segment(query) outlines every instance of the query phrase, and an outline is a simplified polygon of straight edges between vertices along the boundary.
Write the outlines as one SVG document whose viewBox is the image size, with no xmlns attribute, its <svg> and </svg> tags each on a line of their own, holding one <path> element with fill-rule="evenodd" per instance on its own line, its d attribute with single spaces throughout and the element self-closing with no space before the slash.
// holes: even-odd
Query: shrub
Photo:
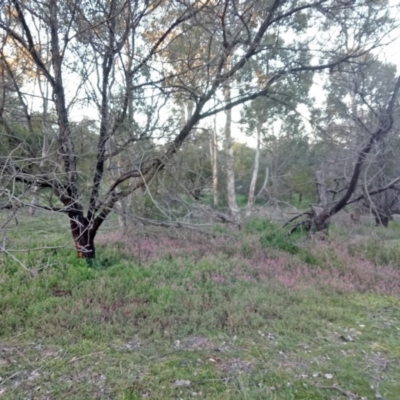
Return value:
<svg viewBox="0 0 400 400">
<path fill-rule="evenodd" d="M 287 230 L 284 229 L 279 225 L 269 220 L 260 218 L 255 218 L 246 222 L 244 226 L 244 233 L 260 233 L 260 242 L 263 247 L 268 247 L 281 250 L 292 254 L 296 254 L 300 252 L 300 248 L 297 243 L 297 242 L 304 237 L 303 232 L 297 232 L 289 237 Z"/>
</svg>

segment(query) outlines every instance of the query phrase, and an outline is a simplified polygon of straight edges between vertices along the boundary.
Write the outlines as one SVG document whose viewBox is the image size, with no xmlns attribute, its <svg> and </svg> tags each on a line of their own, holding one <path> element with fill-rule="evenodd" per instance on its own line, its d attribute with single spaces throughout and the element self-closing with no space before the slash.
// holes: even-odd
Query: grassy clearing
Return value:
<svg viewBox="0 0 400 400">
<path fill-rule="evenodd" d="M 37 251 L 14 253 L 31 272 L 26 271 L 18 262 L 3 255 L 0 260 L 0 397 L 6 399 L 143 399 L 363 399 L 398 399 L 400 395 L 400 267 L 397 261 L 398 245 L 393 239 L 397 226 L 386 232 L 385 246 L 390 246 L 390 253 L 382 251 L 382 246 L 369 246 L 369 239 L 354 243 L 309 243 L 301 236 L 289 239 L 272 224 L 254 220 L 234 239 L 219 238 L 213 239 L 185 234 L 138 235 L 104 232 L 98 241 L 99 259 L 90 266 L 76 259 L 68 238 L 65 221 L 36 218 L 34 227 L 22 219 L 16 230 L 9 232 L 9 249 L 43 248 Z M 28 240 L 24 232 L 31 232 Z"/>
</svg>

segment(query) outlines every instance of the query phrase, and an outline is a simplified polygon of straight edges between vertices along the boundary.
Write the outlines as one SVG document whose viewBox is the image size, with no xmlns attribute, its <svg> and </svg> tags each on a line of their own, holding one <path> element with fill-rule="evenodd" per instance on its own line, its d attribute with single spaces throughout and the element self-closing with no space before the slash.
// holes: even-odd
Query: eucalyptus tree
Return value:
<svg viewBox="0 0 400 400">
<path fill-rule="evenodd" d="M 360 184 L 356 195 L 363 197 L 361 201 L 364 207 L 374 216 L 377 225 L 382 225 L 387 227 L 394 214 L 400 213 L 400 200 L 398 195 L 400 188 L 398 183 L 400 179 L 400 167 L 398 162 L 400 154 L 400 143 L 399 139 L 400 123 L 398 111 L 398 107 L 393 114 L 393 127 L 385 139 L 375 145 L 375 147 L 368 158 L 360 180 Z M 391 64 L 385 64 L 375 61 L 370 65 L 368 74 L 359 91 L 364 94 L 363 99 L 364 104 L 368 104 L 370 108 L 369 113 L 373 111 L 373 106 L 378 107 L 382 102 L 383 93 L 390 92 L 392 83 L 396 75 L 397 71 L 396 67 Z M 364 115 L 363 122 L 366 118 L 366 115 Z M 375 84 L 378 80 L 379 85 Z"/>
<path fill-rule="evenodd" d="M 390 19 L 388 3 L 384 1 L 358 0 L 351 1 L 333 0 L 294 1 L 280 0 L 252 0 L 244 2 L 237 0 L 64 0 L 2 0 L 0 12 L 0 28 L 5 38 L 1 54 L 7 58 L 15 49 L 22 49 L 45 77 L 51 88 L 52 111 L 56 116 L 57 151 L 58 165 L 53 158 L 51 167 L 34 159 L 11 154 L 0 161 L 2 174 L 9 176 L 9 182 L 51 190 L 58 199 L 59 207 L 45 207 L 68 215 L 72 234 L 79 256 L 89 258 L 95 257 L 94 239 L 100 227 L 117 203 L 137 189 L 146 186 L 157 173 L 165 168 L 200 121 L 268 93 L 280 82 L 294 76 L 298 79 L 311 72 L 327 70 L 336 71 L 339 65 L 356 61 L 381 43 L 394 24 Z M 97 144 L 90 174 L 81 172 L 72 126 L 74 110 L 80 108 L 96 117 Z M 259 81 L 235 81 L 241 71 L 245 70 L 256 55 L 275 53 L 280 48 L 280 58 Z M 177 93 L 193 102 L 193 109 L 189 118 L 178 129 L 172 124 L 169 112 L 173 98 Z M 195 35 L 188 36 L 191 51 L 180 52 L 179 70 L 175 70 L 171 58 L 166 55 L 180 36 L 185 34 L 186 24 L 199 31 L 200 42 L 196 42 Z M 126 153 L 126 161 L 113 177 L 107 169 L 112 159 Z M 213 100 L 229 82 L 232 96 L 222 104 L 214 105 Z M 142 139 L 154 145 L 148 150 L 132 154 L 128 150 Z M 130 104 L 135 106 L 133 121 L 123 136 L 119 134 L 129 112 Z M 49 52 L 44 56 L 40 44 L 43 37 L 49 37 Z M 86 199 L 82 194 L 82 181 L 85 177 L 90 194 Z M 33 88 L 17 83 L 28 95 L 37 96 Z"/>
<path fill-rule="evenodd" d="M 292 228 L 301 226 L 313 231 L 325 231 L 329 226 L 330 218 L 350 204 L 363 200 L 378 219 L 383 218 L 386 224 L 389 217 L 374 204 L 373 195 L 381 194 L 387 190 L 397 189 L 395 183 L 400 180 L 400 176 L 382 179 L 386 160 L 382 158 L 383 149 L 392 141 L 399 129 L 398 116 L 399 106 L 400 77 L 394 65 L 384 64 L 370 57 L 364 57 L 364 63 L 345 66 L 330 75 L 327 109 L 320 122 L 319 133 L 336 143 L 336 158 L 342 160 L 334 169 L 330 167 L 325 157 L 324 162 L 330 171 L 329 181 L 335 185 L 327 187 L 324 171 L 318 171 L 317 184 L 321 203 L 302 215 L 307 217 Z"/>
<path fill-rule="evenodd" d="M 304 125 L 298 115 L 297 108 L 298 104 L 311 105 L 308 93 L 312 83 L 312 74 L 308 74 L 308 76 L 304 76 L 302 80 L 289 79 L 279 84 L 265 96 L 260 97 L 245 105 L 242 111 L 242 122 L 248 135 L 256 134 L 256 148 L 254 160 L 254 166 L 249 190 L 247 208 L 246 213 L 249 215 L 254 204 L 257 178 L 259 169 L 262 139 L 269 135 L 274 135 L 279 123 L 281 123 L 280 132 L 284 137 L 290 139 L 297 136 L 302 136 L 300 131 L 304 130 Z M 288 153 L 285 160 L 291 159 Z M 262 73 L 258 70 L 258 74 Z"/>
</svg>

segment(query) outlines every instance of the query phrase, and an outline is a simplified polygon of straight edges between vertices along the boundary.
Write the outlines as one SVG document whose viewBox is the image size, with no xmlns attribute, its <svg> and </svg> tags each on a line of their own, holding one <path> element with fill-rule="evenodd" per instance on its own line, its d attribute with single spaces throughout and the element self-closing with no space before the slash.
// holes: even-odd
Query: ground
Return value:
<svg viewBox="0 0 400 400">
<path fill-rule="evenodd" d="M 388 230 L 366 226 L 333 227 L 330 241 L 319 242 L 299 236 L 289 239 L 279 227 L 260 218 L 247 222 L 240 233 L 220 226 L 210 235 L 178 230 L 143 229 L 120 234 L 112 224 L 103 230 L 97 241 L 98 260 L 90 264 L 76 258 L 68 231 L 68 221 L 59 217 L 38 215 L 34 220 L 22 216 L 7 234 L 7 248 L 14 257 L 4 253 L 0 257 L 0 399 L 230 399 L 400 399 L 400 268 L 399 223 L 392 223 Z"/>
</svg>

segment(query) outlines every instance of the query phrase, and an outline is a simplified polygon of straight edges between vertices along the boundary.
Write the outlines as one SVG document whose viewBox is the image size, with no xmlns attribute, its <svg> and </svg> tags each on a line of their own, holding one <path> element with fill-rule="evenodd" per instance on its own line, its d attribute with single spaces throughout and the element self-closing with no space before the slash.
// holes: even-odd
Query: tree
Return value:
<svg viewBox="0 0 400 400">
<path fill-rule="evenodd" d="M 312 83 L 312 73 L 307 76 L 304 76 L 302 80 L 288 79 L 275 87 L 274 91 L 263 97 L 258 98 L 245 105 L 242 114 L 242 122 L 246 128 L 247 134 L 251 134 L 256 130 L 256 148 L 254 160 L 254 166 L 249 191 L 247 210 L 247 215 L 251 214 L 251 210 L 254 204 L 256 184 L 257 180 L 260 161 L 261 145 L 262 139 L 265 139 L 267 132 L 274 136 L 274 123 L 282 122 L 281 131 L 289 141 L 301 137 L 301 132 L 305 130 L 302 122 L 297 113 L 296 109 L 299 104 L 305 104 L 309 103 L 308 93 Z M 262 71 L 256 70 L 258 77 L 268 75 L 268 66 L 266 71 Z M 284 157 L 286 161 L 291 159 L 289 154 L 293 149 L 285 149 L 290 151 L 284 153 Z M 292 143 L 298 154 L 298 148 L 297 143 Z"/>
<path fill-rule="evenodd" d="M 327 123 L 324 132 L 339 142 L 342 157 L 346 152 L 353 155 L 353 161 L 350 165 L 350 170 L 344 173 L 344 180 L 339 177 L 333 180 L 337 186 L 328 190 L 334 196 L 328 201 L 326 184 L 322 170 L 317 172 L 317 185 L 321 204 L 302 214 L 307 217 L 292 228 L 291 232 L 300 226 L 315 232 L 327 231 L 330 218 L 350 204 L 364 199 L 371 203 L 371 196 L 392 188 L 397 179 L 388 184 L 381 180 L 379 189 L 370 190 L 366 182 L 360 188 L 361 174 L 368 171 L 370 165 L 376 162 L 376 155 L 373 150 L 377 150 L 378 155 L 397 123 L 395 118 L 399 105 L 398 100 L 400 88 L 400 76 L 396 76 L 396 68 L 391 65 L 385 65 L 369 58 L 364 65 L 350 66 L 337 72 L 331 79 L 330 86 L 335 88 L 329 92 L 332 97 L 328 102 Z M 379 216 L 380 212 L 376 208 L 375 215 L 379 218 L 383 217 L 386 223 L 386 215 Z M 334 101 L 338 102 L 337 107 L 331 107 Z"/>
<path fill-rule="evenodd" d="M 253 0 L 246 2 L 235 0 L 172 0 L 168 1 L 110 0 L 83 1 L 67 0 L 4 0 L 0 12 L 0 28 L 6 38 L 2 51 L 3 56 L 16 49 L 22 49 L 45 77 L 51 88 L 58 142 L 57 152 L 49 167 L 29 157 L 1 157 L 1 170 L 14 182 L 52 191 L 61 203 L 59 207 L 42 206 L 67 215 L 78 255 L 87 258 L 95 258 L 94 239 L 101 225 L 118 202 L 153 179 L 156 174 L 164 170 L 198 123 L 209 117 L 271 92 L 277 83 L 294 76 L 299 79 L 306 73 L 328 70 L 334 71 L 339 65 L 357 60 L 377 46 L 392 27 L 387 2 L 364 0 L 346 2 L 335 0 L 295 1 L 275 0 Z M 97 142 L 94 166 L 89 177 L 80 170 L 74 137 L 71 112 L 75 106 L 88 105 L 98 113 Z M 240 72 L 249 68 L 249 63 L 256 55 L 274 53 L 279 49 L 279 58 L 272 62 L 268 74 L 260 81 L 247 80 L 234 83 Z M 168 112 L 173 96 L 178 95 L 193 102 L 193 112 L 181 128 L 174 126 Z M 190 51 L 179 53 L 180 70 L 175 70 L 168 52 L 174 52 L 173 45 L 189 29 L 195 29 L 200 33 L 188 37 Z M 106 169 L 112 158 L 125 156 L 127 161 L 113 178 Z M 230 98 L 220 105 L 213 106 L 212 101 L 229 82 L 232 86 Z M 153 146 L 144 153 L 129 155 L 131 145 L 144 140 Z M 49 37 L 51 52 L 43 55 L 42 37 Z M 134 107 L 134 119 L 127 124 L 129 107 Z M 309 32 L 317 27 L 323 32 L 317 38 Z M 86 199 L 81 188 L 87 185 L 90 193 Z M 201 51 L 201 57 L 197 57 L 196 45 Z M 24 88 L 34 96 L 31 88 Z M 334 34 L 335 40 L 327 41 Z"/>
<path fill-rule="evenodd" d="M 228 107 L 225 111 L 226 120 L 224 130 L 224 143 L 225 161 L 226 183 L 226 190 L 229 210 L 233 221 L 240 223 L 240 211 L 236 200 L 235 181 L 234 166 L 235 164 L 233 142 L 231 131 L 232 125 L 232 109 Z M 230 104 L 232 100 L 231 93 L 231 84 L 229 79 L 224 82 L 223 91 L 224 101 L 226 105 Z M 226 71 L 229 71 L 230 67 L 230 57 L 226 61 Z"/>
<path fill-rule="evenodd" d="M 365 173 L 362 180 L 360 193 L 363 197 L 362 202 L 363 207 L 371 213 L 375 219 L 376 225 L 388 227 L 389 221 L 393 219 L 393 214 L 400 214 L 400 206 L 398 193 L 400 187 L 395 183 L 399 181 L 400 171 L 398 167 L 398 140 L 393 139 L 378 145 L 375 154 L 373 162 L 367 166 Z"/>
</svg>

